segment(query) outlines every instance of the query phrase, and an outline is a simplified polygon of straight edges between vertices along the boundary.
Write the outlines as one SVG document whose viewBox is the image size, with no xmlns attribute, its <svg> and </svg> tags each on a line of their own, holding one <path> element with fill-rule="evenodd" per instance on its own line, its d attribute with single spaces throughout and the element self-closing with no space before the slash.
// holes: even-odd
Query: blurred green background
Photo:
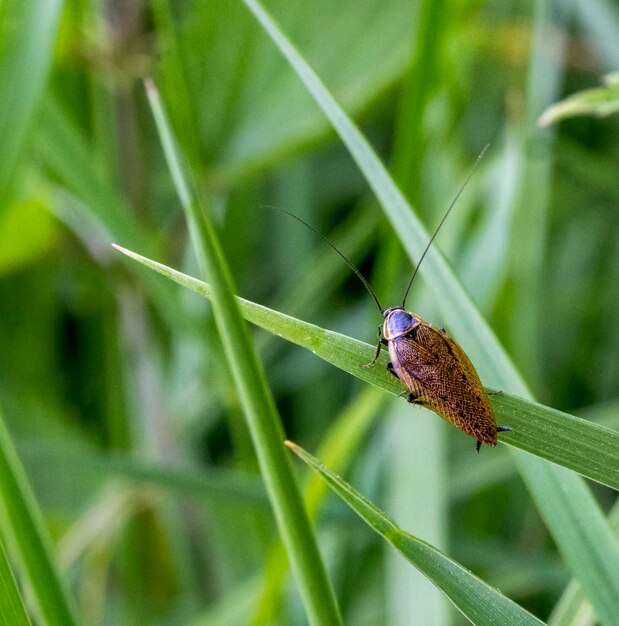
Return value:
<svg viewBox="0 0 619 626">
<path fill-rule="evenodd" d="M 144 93 L 142 77 L 154 77 L 202 195 L 213 204 L 219 234 L 240 295 L 278 310 L 371 343 L 381 318 L 358 281 L 336 255 L 296 222 L 262 205 L 273 204 L 301 216 L 327 235 L 365 272 L 384 304 L 398 303 L 413 269 L 360 173 L 311 97 L 241 2 L 172 0 L 0 1 L 0 408 L 45 515 L 85 624 L 305 624 L 304 612 L 293 584 L 274 555 L 275 527 L 208 303 L 119 257 L 111 241 L 196 276 L 200 275 Z M 542 130 L 536 121 L 548 106 L 574 92 L 599 85 L 602 75 L 619 67 L 619 2 L 606 0 L 516 2 L 467 0 L 267 0 L 268 9 L 374 145 L 430 231 L 435 227 L 485 143 L 492 145 L 437 241 L 540 402 L 617 428 L 619 424 L 619 124 L 617 118 L 576 117 Z M 536 509 L 502 446 L 474 455 L 474 441 L 434 416 L 374 390 L 294 346 L 257 330 L 255 337 L 289 437 L 312 451 L 351 412 L 365 420 L 355 449 L 341 449 L 351 460 L 345 477 L 409 531 L 434 544 L 545 621 L 570 578 Z M 337 501 L 327 496 L 316 529 L 346 624 L 459 624 L 463 621 L 432 588 Z M 442 320 L 419 280 L 407 304 L 437 326 Z M 610 489 L 592 487 L 605 511 L 614 501 Z"/>
</svg>

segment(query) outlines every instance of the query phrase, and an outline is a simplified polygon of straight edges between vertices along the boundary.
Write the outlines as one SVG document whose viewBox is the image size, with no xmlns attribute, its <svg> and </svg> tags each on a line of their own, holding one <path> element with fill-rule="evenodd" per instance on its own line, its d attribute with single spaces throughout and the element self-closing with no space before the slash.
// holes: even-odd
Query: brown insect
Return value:
<svg viewBox="0 0 619 626">
<path fill-rule="evenodd" d="M 370 367 L 376 362 L 382 345 L 387 345 L 391 360 L 386 368 L 403 383 L 409 392 L 406 396 L 408 401 L 428 408 L 458 428 L 477 439 L 476 448 L 478 452 L 482 443 L 495 446 L 497 442 L 497 432 L 510 431 L 511 427 L 501 426 L 497 427 L 495 417 L 486 392 L 472 363 L 460 346 L 442 329 L 437 329 L 414 314 L 405 310 L 404 305 L 381 311 L 385 319 L 375 357 L 366 367 Z"/>
<path fill-rule="evenodd" d="M 493 446 L 497 445 L 497 433 L 512 430 L 509 426 L 497 426 L 495 416 L 487 394 L 473 365 L 463 349 L 443 329 L 439 329 L 424 321 L 416 314 L 405 310 L 406 300 L 421 263 L 444 222 L 470 179 L 477 164 L 486 150 L 486 146 L 440 222 L 421 256 L 409 282 L 401 305 L 384 310 L 375 293 L 363 275 L 330 241 L 308 224 L 293 214 L 283 211 L 306 226 L 331 247 L 349 266 L 362 282 L 376 303 L 385 321 L 379 328 L 379 339 L 373 360 L 363 367 L 372 367 L 379 357 L 382 346 L 387 346 L 391 361 L 387 365 L 388 371 L 399 379 L 408 390 L 404 394 L 410 403 L 420 405 L 434 412 L 453 425 L 477 439 L 476 448 L 478 453 L 482 443 Z"/>
</svg>

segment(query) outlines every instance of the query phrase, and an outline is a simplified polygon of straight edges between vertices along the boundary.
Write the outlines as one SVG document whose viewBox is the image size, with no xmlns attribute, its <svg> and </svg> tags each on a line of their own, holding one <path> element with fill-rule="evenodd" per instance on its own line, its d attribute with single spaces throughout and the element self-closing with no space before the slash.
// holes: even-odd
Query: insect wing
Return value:
<svg viewBox="0 0 619 626">
<path fill-rule="evenodd" d="M 395 369 L 402 381 L 418 399 L 421 403 L 457 427 L 484 442 L 492 445 L 496 444 L 496 422 L 487 395 L 471 362 L 459 345 L 445 333 L 423 323 L 417 326 L 407 335 L 399 337 L 390 342 L 390 352 Z"/>
</svg>

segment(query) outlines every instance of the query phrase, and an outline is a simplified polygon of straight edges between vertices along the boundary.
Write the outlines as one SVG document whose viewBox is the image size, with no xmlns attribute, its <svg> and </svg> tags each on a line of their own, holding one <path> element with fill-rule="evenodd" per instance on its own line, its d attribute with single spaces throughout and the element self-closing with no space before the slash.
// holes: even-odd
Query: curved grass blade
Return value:
<svg viewBox="0 0 619 626">
<path fill-rule="evenodd" d="M 598 117 L 608 116 L 619 111 L 619 73 L 616 72 L 603 77 L 604 85 L 603 87 L 589 89 L 573 94 L 565 99 L 548 107 L 539 119 L 539 126 L 548 126 L 570 117 L 581 115 L 588 115 Z"/>
<path fill-rule="evenodd" d="M 2 542 L 0 540 L 0 624 L 6 625 L 25 626 L 30 625 L 30 621 L 28 617 L 7 558 Z"/>
<path fill-rule="evenodd" d="M 53 626 L 70 626 L 77 623 L 74 617 L 69 594 L 54 560 L 51 540 L 46 532 L 44 522 L 22 466 L 0 414 L 0 518 L 1 534 L 14 548 L 25 580 L 32 589 L 34 598 L 44 623 Z"/>
<path fill-rule="evenodd" d="M 520 452 L 515 452 L 513 458 L 523 479 L 567 564 L 583 585 L 602 622 L 613 623 L 619 603 L 619 579 L 615 574 L 619 569 L 619 546 L 615 540 L 611 528 L 587 485 L 578 476 Z M 428 240 L 428 236 L 385 167 L 365 138 L 339 105 L 317 75 L 266 11 L 258 0 L 243 0 L 247 6 L 297 74 L 329 119 L 377 197 L 411 259 L 418 259 Z M 531 397 L 530 392 L 516 368 L 440 253 L 433 247 L 429 251 L 421 271 L 451 329 L 466 351 L 472 355 L 482 379 L 488 384 L 521 396 Z M 551 25 L 549 3 L 536 4 L 535 43 L 550 41 L 549 32 Z"/>
<path fill-rule="evenodd" d="M 600 483 L 619 489 L 619 432 L 536 403 L 504 393 L 495 393 L 490 397 L 498 420 L 512 426 L 514 431 L 502 437 L 502 442 L 577 472 Z M 384 367 L 360 368 L 359 364 L 368 362 L 373 355 L 375 348 L 363 342 L 316 326 L 244 299 L 238 298 L 242 313 L 248 321 L 280 337 L 310 350 L 319 357 L 357 377 L 396 395 L 403 393 L 401 385 Z M 207 298 L 212 298 L 211 287 L 206 283 L 120 247 L 116 246 L 120 251 L 146 266 Z"/>
<path fill-rule="evenodd" d="M 341 623 L 340 612 L 319 551 L 314 533 L 305 511 L 301 495 L 290 461 L 279 443 L 283 435 L 283 428 L 262 366 L 235 297 L 233 281 L 210 215 L 204 210 L 188 185 L 182 158 L 154 84 L 147 80 L 146 90 L 172 178 L 185 213 L 193 245 L 201 270 L 213 280 L 213 311 L 215 320 L 240 399 L 241 404 L 280 533 L 311 624 L 337 625 Z"/>
<path fill-rule="evenodd" d="M 543 623 L 517 604 L 491 587 L 460 565 L 432 546 L 400 529 L 391 519 L 339 477 L 332 472 L 313 456 L 292 442 L 285 444 L 326 481 L 331 488 L 376 532 L 389 542 L 410 562 L 440 588 L 460 611 L 474 624 L 538 625 Z"/>
</svg>

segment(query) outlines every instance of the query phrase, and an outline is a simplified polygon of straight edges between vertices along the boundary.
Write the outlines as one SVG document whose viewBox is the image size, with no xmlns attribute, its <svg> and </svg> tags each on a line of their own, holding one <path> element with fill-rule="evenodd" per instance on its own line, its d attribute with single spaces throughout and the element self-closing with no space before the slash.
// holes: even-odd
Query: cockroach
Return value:
<svg viewBox="0 0 619 626">
<path fill-rule="evenodd" d="M 425 407 L 477 440 L 476 449 L 478 453 L 482 443 L 492 446 L 497 445 L 497 433 L 512 430 L 509 426 L 497 426 L 495 416 L 487 394 L 472 363 L 462 348 L 443 328 L 437 328 L 406 308 L 406 300 L 421 264 L 443 224 L 463 191 L 487 147 L 481 153 L 429 241 L 414 270 L 404 295 L 401 305 L 384 309 L 371 286 L 354 264 L 322 234 L 294 214 L 278 209 L 306 226 L 335 251 L 347 264 L 361 281 L 376 303 L 385 321 L 379 328 L 379 336 L 374 359 L 361 367 L 372 367 L 378 360 L 382 347 L 386 345 L 391 360 L 386 365 L 388 371 L 402 382 L 406 389 L 404 393 L 408 402 Z"/>
</svg>

